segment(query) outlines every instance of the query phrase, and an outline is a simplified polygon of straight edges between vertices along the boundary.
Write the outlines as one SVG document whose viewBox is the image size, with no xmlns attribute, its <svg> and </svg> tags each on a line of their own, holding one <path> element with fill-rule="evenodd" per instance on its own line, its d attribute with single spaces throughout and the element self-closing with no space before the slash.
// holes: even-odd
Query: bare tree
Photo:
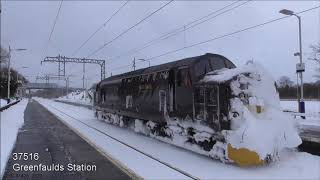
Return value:
<svg viewBox="0 0 320 180">
<path fill-rule="evenodd" d="M 277 83 L 280 88 L 284 88 L 293 87 L 294 83 L 288 76 L 281 76 L 278 81 Z"/>
<path fill-rule="evenodd" d="M 3 76 L 3 68 L 7 66 L 7 62 L 8 62 L 9 55 L 8 51 L 0 46 L 0 76 Z"/>
<path fill-rule="evenodd" d="M 4 69 L 2 68 L 6 67 L 6 61 L 7 63 L 9 56 L 7 55 L 9 55 L 8 51 L 3 48 L 0 46 L 0 78 L 1 80 L 4 76 Z"/>
<path fill-rule="evenodd" d="M 0 62 L 2 63 L 8 59 L 8 56 L 9 54 L 7 50 L 1 47 L 0 48 Z"/>
<path fill-rule="evenodd" d="M 320 43 L 317 44 L 313 45 L 310 46 L 313 52 L 312 53 L 311 57 L 309 59 L 316 62 L 317 64 L 316 70 L 316 74 L 313 76 L 320 80 Z"/>
</svg>

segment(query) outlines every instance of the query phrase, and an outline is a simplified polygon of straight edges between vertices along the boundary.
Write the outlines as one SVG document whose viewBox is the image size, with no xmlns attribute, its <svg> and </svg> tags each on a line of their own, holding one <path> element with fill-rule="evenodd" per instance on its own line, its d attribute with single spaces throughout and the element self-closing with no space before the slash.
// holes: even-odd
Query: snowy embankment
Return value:
<svg viewBox="0 0 320 180">
<path fill-rule="evenodd" d="M 103 122 L 94 118 L 93 111 L 85 108 L 64 104 L 50 100 L 37 98 L 36 100 L 44 106 L 50 111 L 70 126 L 75 129 L 104 152 L 112 156 L 140 176 L 146 179 L 186 179 L 182 175 L 168 169 L 158 164 L 144 156 L 133 151 L 114 141 L 112 141 L 107 137 L 58 111 L 61 111 L 92 126 L 101 131 L 105 132 L 122 141 L 159 159 L 192 175 L 201 179 L 292 179 L 320 179 L 320 157 L 305 153 L 286 149 L 282 151 L 279 160 L 268 165 L 257 167 L 243 168 L 230 164 L 224 164 L 219 161 L 216 161 L 209 158 L 159 141 L 136 133 L 130 130 L 117 127 Z"/>
<path fill-rule="evenodd" d="M 91 105 L 92 103 L 92 101 L 89 96 L 87 92 L 85 91 L 74 91 L 76 92 L 72 92 L 65 96 L 63 96 L 56 99 L 62 101 L 77 103 L 80 104 Z"/>
<path fill-rule="evenodd" d="M 3 176 L 6 164 L 7 161 L 10 156 L 12 150 L 14 146 L 17 136 L 19 128 L 23 125 L 24 121 L 24 112 L 26 108 L 28 102 L 29 101 L 25 99 L 20 102 L 1 112 L 0 113 L 1 119 L 0 117 L 1 125 L 1 155 L 0 153 L 1 159 L 1 177 Z"/>
</svg>

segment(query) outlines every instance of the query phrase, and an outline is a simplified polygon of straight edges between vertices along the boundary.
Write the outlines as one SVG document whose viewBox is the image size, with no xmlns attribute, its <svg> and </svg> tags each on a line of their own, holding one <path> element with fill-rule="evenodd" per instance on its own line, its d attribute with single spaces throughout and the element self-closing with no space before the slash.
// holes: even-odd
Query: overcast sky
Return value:
<svg viewBox="0 0 320 180">
<path fill-rule="evenodd" d="M 60 55 L 75 57 L 86 57 L 95 50 L 138 22 L 169 1 L 129 1 L 118 14 L 82 48 L 73 56 L 73 52 L 116 11 L 126 1 L 64 1 L 50 42 L 47 49 L 48 39 L 61 1 L 3 1 L 2 5 L 1 22 L 1 46 L 6 48 L 10 45 L 14 48 L 25 48 L 29 50 L 22 52 L 16 52 L 12 54 L 12 68 L 19 69 L 33 82 L 36 75 L 57 74 L 58 64 L 44 64 L 40 67 L 40 61 L 46 56 L 54 56 Z M 147 59 L 164 53 L 229 33 L 273 19 L 285 16 L 277 12 L 284 8 L 299 12 L 320 5 L 320 1 L 252 1 L 170 38 L 161 41 L 137 53 L 118 58 L 114 58 L 134 48 L 139 48 L 147 42 L 175 29 L 183 26 L 193 21 L 230 4 L 233 1 L 174 1 L 167 6 L 113 42 L 91 57 L 107 60 L 106 72 L 108 76 L 132 70 L 132 61 L 134 57 Z M 239 66 L 252 59 L 262 64 L 277 79 L 284 74 L 295 81 L 295 66 L 299 59 L 292 55 L 299 50 L 298 37 L 298 20 L 293 16 L 267 25 L 186 49 L 151 60 L 151 66 L 188 57 L 201 55 L 209 52 L 223 55 Z M 303 57 L 306 64 L 305 81 L 315 81 L 314 77 L 316 64 L 308 59 L 310 51 L 310 45 L 320 42 L 320 7 L 318 9 L 301 14 L 302 22 Z M 67 64 L 66 68 L 67 74 L 72 74 L 72 86 L 82 87 L 82 64 Z M 96 65 L 86 65 L 88 86 L 100 79 L 100 68 Z M 147 67 L 149 63 L 138 63 L 137 68 Z M 246 1 L 240 1 L 229 8 L 234 7 Z M 21 70 L 22 65 L 29 67 Z"/>
</svg>

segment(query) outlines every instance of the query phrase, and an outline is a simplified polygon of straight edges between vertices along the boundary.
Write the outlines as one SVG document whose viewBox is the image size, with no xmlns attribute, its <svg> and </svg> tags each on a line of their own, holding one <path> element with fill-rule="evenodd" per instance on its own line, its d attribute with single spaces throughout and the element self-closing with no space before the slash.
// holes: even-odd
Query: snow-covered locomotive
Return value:
<svg viewBox="0 0 320 180">
<path fill-rule="evenodd" d="M 262 67 L 252 64 L 242 69 L 237 68 L 229 59 L 217 54 L 206 54 L 201 56 L 193 57 L 133 71 L 104 79 L 96 85 L 96 91 L 94 97 L 94 105 L 97 117 L 113 124 L 129 128 L 141 133 L 161 140 L 225 162 L 234 162 L 240 165 L 256 165 L 268 162 L 278 156 L 279 150 L 284 147 L 296 147 L 301 141 L 294 128 L 281 111 L 280 106 L 276 106 L 279 100 L 276 92 L 273 80 L 260 71 Z M 268 127 L 273 130 L 271 135 L 265 135 L 259 138 L 255 136 L 261 136 L 260 131 Z M 269 113 L 273 113 L 277 118 L 272 117 Z"/>
</svg>

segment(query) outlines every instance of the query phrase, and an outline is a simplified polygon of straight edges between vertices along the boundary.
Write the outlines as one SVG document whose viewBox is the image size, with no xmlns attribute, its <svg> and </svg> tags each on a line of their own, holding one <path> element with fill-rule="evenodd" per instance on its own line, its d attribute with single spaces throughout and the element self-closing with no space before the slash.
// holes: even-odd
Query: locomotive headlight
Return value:
<svg viewBox="0 0 320 180">
<path fill-rule="evenodd" d="M 263 110 L 264 104 L 264 103 L 263 99 L 259 99 L 258 97 L 257 102 L 257 107 L 256 105 L 257 110 L 256 108 L 257 113 L 259 113 L 263 112 L 264 108 Z"/>
<path fill-rule="evenodd" d="M 250 111 L 251 112 L 258 113 L 258 114 L 262 112 L 263 112 L 264 103 L 263 99 L 262 99 L 255 97 L 249 97 L 249 103 L 248 108 Z"/>
</svg>

